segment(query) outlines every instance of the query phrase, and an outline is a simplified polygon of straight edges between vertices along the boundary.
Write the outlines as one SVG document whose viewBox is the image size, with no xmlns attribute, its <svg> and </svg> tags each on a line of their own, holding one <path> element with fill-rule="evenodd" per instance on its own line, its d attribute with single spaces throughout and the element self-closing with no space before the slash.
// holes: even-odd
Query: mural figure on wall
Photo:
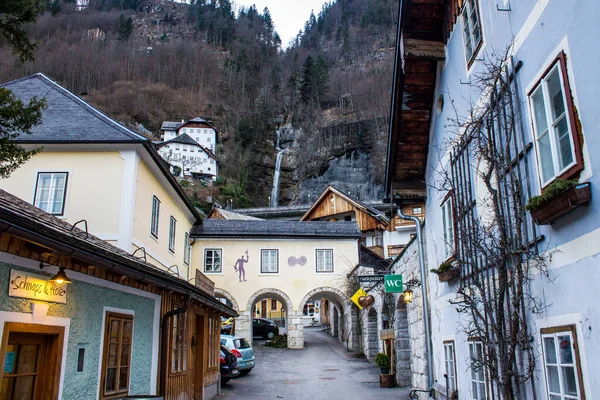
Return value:
<svg viewBox="0 0 600 400">
<path fill-rule="evenodd" d="M 248 262 L 249 258 L 248 254 L 248 250 L 245 251 L 246 259 L 245 257 L 245 260 L 243 255 L 238 259 L 234 265 L 235 272 L 239 272 L 239 281 L 242 282 L 242 277 L 244 282 L 246 281 L 244 264 Z"/>
</svg>

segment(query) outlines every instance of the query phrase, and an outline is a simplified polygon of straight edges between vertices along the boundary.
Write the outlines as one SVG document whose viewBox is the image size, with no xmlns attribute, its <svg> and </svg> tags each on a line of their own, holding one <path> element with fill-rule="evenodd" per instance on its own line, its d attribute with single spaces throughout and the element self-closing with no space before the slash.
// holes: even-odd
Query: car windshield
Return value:
<svg viewBox="0 0 600 400">
<path fill-rule="evenodd" d="M 246 339 L 242 338 L 240 339 L 235 339 L 234 341 L 234 345 L 236 349 L 244 349 L 251 348 L 250 344 L 248 343 Z"/>
</svg>

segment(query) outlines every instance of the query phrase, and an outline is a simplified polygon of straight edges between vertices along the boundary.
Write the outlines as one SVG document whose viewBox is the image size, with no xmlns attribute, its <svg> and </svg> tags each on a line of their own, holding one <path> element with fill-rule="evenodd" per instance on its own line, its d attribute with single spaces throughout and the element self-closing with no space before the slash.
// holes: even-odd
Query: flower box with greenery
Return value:
<svg viewBox="0 0 600 400">
<path fill-rule="evenodd" d="M 579 184 L 576 180 L 569 180 L 557 179 L 544 189 L 542 195 L 532 197 L 527 204 L 526 209 L 531 212 L 532 219 L 539 225 L 546 225 L 567 214 L 579 207 L 586 206 L 591 200 L 591 183 L 587 182 Z"/>
<path fill-rule="evenodd" d="M 389 374 L 390 368 L 390 361 L 388 355 L 384 353 L 378 353 L 376 354 L 375 363 L 380 367 L 380 371 L 382 375 Z"/>
<path fill-rule="evenodd" d="M 432 269 L 431 272 L 437 274 L 440 282 L 444 282 L 449 281 L 460 276 L 460 270 L 456 267 L 449 261 L 445 261 L 436 269 Z"/>
</svg>

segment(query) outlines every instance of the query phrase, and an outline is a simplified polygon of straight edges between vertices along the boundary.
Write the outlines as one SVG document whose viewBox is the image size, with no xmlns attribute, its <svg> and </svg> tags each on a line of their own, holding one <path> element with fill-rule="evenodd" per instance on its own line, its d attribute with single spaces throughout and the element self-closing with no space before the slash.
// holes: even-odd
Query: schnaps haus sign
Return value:
<svg viewBox="0 0 600 400">
<path fill-rule="evenodd" d="M 49 281 L 48 277 L 38 275 L 18 270 L 11 270 L 9 288 L 9 296 L 23 298 L 59 303 L 66 303 L 66 285 L 61 286 Z"/>
</svg>

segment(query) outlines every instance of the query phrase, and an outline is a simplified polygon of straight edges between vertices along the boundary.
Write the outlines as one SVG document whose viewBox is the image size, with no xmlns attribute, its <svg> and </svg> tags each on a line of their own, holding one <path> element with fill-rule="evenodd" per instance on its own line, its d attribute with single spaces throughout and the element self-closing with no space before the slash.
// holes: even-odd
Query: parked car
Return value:
<svg viewBox="0 0 600 400">
<path fill-rule="evenodd" d="M 245 338 L 228 335 L 221 335 L 221 345 L 228 347 L 237 358 L 238 366 L 240 374 L 244 375 L 250 372 L 255 365 L 255 359 L 253 350 L 250 344 Z"/>
<path fill-rule="evenodd" d="M 221 383 L 223 384 L 228 382 L 232 378 L 234 378 L 240 375 L 240 373 L 237 362 L 237 358 L 226 346 L 222 345 L 220 347 L 220 363 Z"/>
<path fill-rule="evenodd" d="M 256 337 L 263 337 L 261 338 L 272 340 L 275 336 L 279 335 L 279 327 L 271 320 L 264 318 L 253 318 L 253 336 Z"/>
</svg>

